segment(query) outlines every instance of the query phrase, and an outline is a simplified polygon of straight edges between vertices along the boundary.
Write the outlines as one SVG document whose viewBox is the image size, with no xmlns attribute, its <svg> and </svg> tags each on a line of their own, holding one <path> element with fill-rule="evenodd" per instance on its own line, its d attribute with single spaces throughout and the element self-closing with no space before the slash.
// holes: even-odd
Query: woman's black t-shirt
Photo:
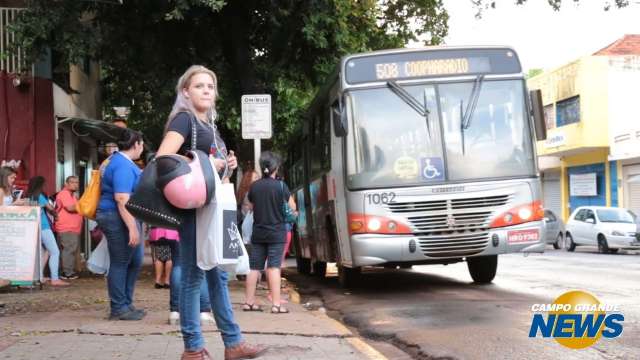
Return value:
<svg viewBox="0 0 640 360">
<path fill-rule="evenodd" d="M 288 201 L 291 195 L 287 186 L 284 182 L 271 178 L 263 178 L 253 183 L 248 194 L 248 199 L 253 205 L 254 226 L 251 241 L 257 243 L 277 243 L 286 242 L 286 233 L 284 217 L 282 210 L 282 205 L 284 201 Z"/>
<path fill-rule="evenodd" d="M 168 131 L 174 131 L 182 135 L 185 139 L 178 152 L 180 154 L 184 154 L 191 149 L 192 124 L 192 115 L 186 112 L 181 112 L 171 121 L 167 130 Z M 193 118 L 194 122 L 197 124 L 196 145 L 197 150 L 203 151 L 207 154 L 211 152 L 211 147 L 214 142 L 214 132 L 212 127 L 202 121 Z"/>
<path fill-rule="evenodd" d="M 222 139 L 216 127 L 194 118 L 197 127 L 196 140 L 196 149 L 213 156 L 218 159 L 226 160 L 228 154 L 225 142 Z M 180 154 L 184 154 L 191 149 L 192 121 L 192 115 L 186 112 L 180 112 L 170 123 L 167 131 L 174 131 L 180 133 L 185 139 L 178 152 Z M 224 168 L 218 172 L 221 178 L 231 175 L 226 173 Z"/>
</svg>

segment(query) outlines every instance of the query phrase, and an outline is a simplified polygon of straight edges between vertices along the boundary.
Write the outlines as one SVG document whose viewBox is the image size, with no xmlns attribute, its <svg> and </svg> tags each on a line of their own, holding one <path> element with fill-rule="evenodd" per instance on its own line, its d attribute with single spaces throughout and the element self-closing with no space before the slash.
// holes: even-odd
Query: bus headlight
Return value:
<svg viewBox="0 0 640 360">
<path fill-rule="evenodd" d="M 367 224 L 369 230 L 374 231 L 374 232 L 380 230 L 381 226 L 381 223 L 379 219 L 375 218 L 371 218 L 370 220 L 369 218 L 368 226 Z"/>
<path fill-rule="evenodd" d="M 530 219 L 533 213 L 529 207 L 524 207 L 520 209 L 519 208 L 518 215 L 521 218 L 519 219 L 525 220 L 525 221 Z"/>
<path fill-rule="evenodd" d="M 381 216 L 371 215 L 367 215 L 356 213 L 348 213 L 348 219 L 350 234 L 363 234 L 367 233 L 384 234 L 400 234 L 407 235 L 413 233 L 411 227 L 400 219 L 394 218 L 394 219 Z"/>
<path fill-rule="evenodd" d="M 397 226 L 396 222 L 392 221 L 389 221 L 387 225 L 388 230 L 392 231 L 392 232 L 396 230 Z"/>
<path fill-rule="evenodd" d="M 498 216 L 494 219 L 490 225 L 491 228 L 496 228 L 516 225 L 534 221 L 541 221 L 544 217 L 544 212 L 541 201 L 538 200 L 528 204 L 524 204 L 513 208 Z"/>
</svg>

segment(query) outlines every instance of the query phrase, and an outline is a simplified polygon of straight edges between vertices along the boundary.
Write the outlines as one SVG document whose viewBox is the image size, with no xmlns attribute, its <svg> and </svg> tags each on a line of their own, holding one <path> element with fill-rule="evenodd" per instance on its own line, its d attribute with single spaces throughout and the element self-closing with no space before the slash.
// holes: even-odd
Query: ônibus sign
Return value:
<svg viewBox="0 0 640 360">
<path fill-rule="evenodd" d="M 242 130 L 242 139 L 270 139 L 272 135 L 271 106 L 271 96 L 267 94 L 260 94 L 258 95 L 242 95 L 241 100 Z"/>
</svg>

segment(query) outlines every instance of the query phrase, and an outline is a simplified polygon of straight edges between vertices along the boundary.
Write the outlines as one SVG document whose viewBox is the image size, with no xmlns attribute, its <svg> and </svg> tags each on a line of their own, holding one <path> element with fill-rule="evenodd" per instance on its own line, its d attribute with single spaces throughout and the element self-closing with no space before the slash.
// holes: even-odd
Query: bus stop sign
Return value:
<svg viewBox="0 0 640 360">
<path fill-rule="evenodd" d="M 271 106 L 271 96 L 267 94 L 262 94 L 260 95 L 242 95 L 241 100 L 242 130 L 242 139 L 270 139 L 272 135 Z"/>
</svg>

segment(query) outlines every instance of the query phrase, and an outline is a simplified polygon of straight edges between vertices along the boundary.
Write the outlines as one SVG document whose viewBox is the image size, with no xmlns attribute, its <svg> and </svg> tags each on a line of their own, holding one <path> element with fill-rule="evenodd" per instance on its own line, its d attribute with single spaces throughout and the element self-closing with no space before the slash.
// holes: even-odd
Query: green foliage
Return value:
<svg viewBox="0 0 640 360">
<path fill-rule="evenodd" d="M 315 93 L 345 54 L 379 49 L 403 47 L 410 40 L 421 40 L 427 45 L 440 44 L 447 33 L 447 14 L 441 0 L 234 0 L 125 0 L 121 2 L 66 0 L 32 0 L 12 29 L 16 35 L 17 45 L 29 51 L 30 61 L 51 49 L 58 64 L 77 63 L 89 57 L 100 62 L 101 69 L 103 104 L 107 113 L 112 106 L 131 106 L 129 121 L 131 126 L 142 130 L 151 142 L 158 143 L 175 96 L 175 82 L 190 64 L 203 64 L 218 73 L 220 90 L 218 123 L 230 145 L 236 148 L 246 145 L 240 143 L 240 98 L 243 93 L 270 93 L 273 99 L 274 147 L 281 148 L 298 125 Z"/>
<path fill-rule="evenodd" d="M 527 79 L 534 77 L 544 72 L 544 70 L 539 68 L 534 68 L 536 69 L 530 69 L 526 75 Z"/>
</svg>

